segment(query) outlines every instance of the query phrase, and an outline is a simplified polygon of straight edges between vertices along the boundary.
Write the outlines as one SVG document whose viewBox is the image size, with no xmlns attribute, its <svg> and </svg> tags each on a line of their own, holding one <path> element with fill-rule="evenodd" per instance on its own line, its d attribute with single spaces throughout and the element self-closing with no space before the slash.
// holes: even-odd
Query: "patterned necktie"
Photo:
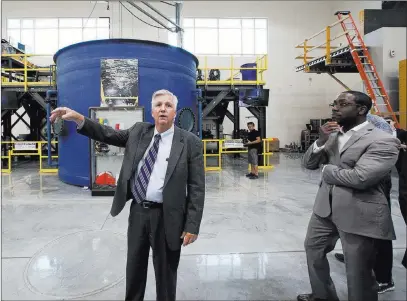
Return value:
<svg viewBox="0 0 407 301">
<path fill-rule="evenodd" d="M 145 198 L 148 185 L 151 174 L 152 173 L 157 156 L 159 147 L 159 143 L 161 136 L 157 133 L 154 138 L 154 142 L 151 148 L 150 148 L 142 166 L 136 178 L 135 177 L 134 185 L 132 185 L 132 192 L 135 200 L 139 203 L 146 199 Z"/>
</svg>

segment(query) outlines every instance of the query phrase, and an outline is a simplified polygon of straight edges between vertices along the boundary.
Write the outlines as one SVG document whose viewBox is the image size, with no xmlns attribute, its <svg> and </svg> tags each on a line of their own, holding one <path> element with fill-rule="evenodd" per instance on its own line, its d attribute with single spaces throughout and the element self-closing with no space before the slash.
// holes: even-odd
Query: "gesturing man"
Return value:
<svg viewBox="0 0 407 301">
<path fill-rule="evenodd" d="M 344 251 L 348 290 L 348 299 L 352 301 L 378 301 L 377 286 L 373 272 L 376 251 L 374 243 L 376 239 L 395 240 L 395 234 L 390 212 L 383 187 L 383 183 L 387 178 L 398 157 L 400 140 L 376 128 L 365 119 L 372 106 L 371 98 L 362 92 L 347 91 L 340 94 L 333 104 L 332 115 L 334 121 L 321 126 L 319 139 L 309 148 L 303 158 L 303 167 L 314 170 L 323 165 L 321 182 L 316 198 L 305 241 L 305 247 L 312 294 L 299 295 L 296 299 L 301 301 L 320 300 L 339 300 L 335 287 L 330 276 L 330 269 L 326 254 L 333 250 L 338 239 L 340 237 Z"/>
<path fill-rule="evenodd" d="M 202 142 L 197 136 L 174 126 L 177 104 L 177 97 L 167 90 L 159 90 L 152 95 L 152 113 L 154 124 L 140 122 L 125 130 L 115 130 L 90 119 L 68 108 L 58 108 L 51 113 L 51 122 L 55 121 L 57 117 L 76 122 L 78 126 L 78 132 L 95 140 L 120 147 L 125 147 L 125 153 L 111 210 L 111 215 L 116 216 L 121 212 L 128 200 L 132 199 L 128 228 L 128 248 L 126 274 L 126 300 L 144 300 L 150 246 L 153 253 L 153 262 L 155 271 L 157 300 L 176 300 L 177 271 L 180 258 L 181 245 L 185 246 L 195 241 L 199 232 L 203 212 L 205 193 L 205 183 Z"/>
</svg>

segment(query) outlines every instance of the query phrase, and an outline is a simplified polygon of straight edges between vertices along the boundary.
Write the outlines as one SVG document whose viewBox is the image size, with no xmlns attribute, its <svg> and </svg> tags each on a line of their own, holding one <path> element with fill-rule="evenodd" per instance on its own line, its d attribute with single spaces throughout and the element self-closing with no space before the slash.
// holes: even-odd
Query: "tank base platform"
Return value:
<svg viewBox="0 0 407 301">
<path fill-rule="evenodd" d="M 300 72 L 303 71 L 309 73 L 332 73 L 330 74 L 339 73 L 359 73 L 351 55 L 351 50 L 349 46 L 347 46 L 331 52 L 331 64 L 327 65 L 326 62 L 326 55 L 318 58 L 314 59 L 306 64 L 296 67 L 296 72 Z M 308 71 L 306 71 L 306 67 L 310 67 Z"/>
</svg>

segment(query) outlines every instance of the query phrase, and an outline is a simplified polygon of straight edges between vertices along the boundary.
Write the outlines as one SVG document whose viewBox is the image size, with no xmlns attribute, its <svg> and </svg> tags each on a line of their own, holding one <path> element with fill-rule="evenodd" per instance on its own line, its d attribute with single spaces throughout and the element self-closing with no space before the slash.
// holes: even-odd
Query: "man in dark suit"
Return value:
<svg viewBox="0 0 407 301">
<path fill-rule="evenodd" d="M 203 212 L 205 193 L 205 182 L 202 141 L 196 136 L 173 125 L 176 114 L 177 97 L 167 90 L 159 90 L 152 95 L 152 113 L 155 124 L 140 122 L 125 130 L 115 130 L 110 127 L 102 125 L 68 108 L 58 108 L 53 111 L 50 118 L 52 123 L 57 117 L 77 123 L 79 133 L 97 141 L 125 148 L 125 153 L 110 214 L 114 217 L 121 212 L 128 200 L 132 200 L 130 211 L 128 229 L 128 248 L 126 274 L 126 300 L 144 300 L 150 246 L 153 253 L 153 262 L 155 271 L 157 300 L 176 300 L 177 271 L 180 259 L 181 245 L 185 246 L 195 241 L 199 232 Z"/>
<path fill-rule="evenodd" d="M 330 276 L 330 269 L 326 254 L 334 249 L 337 241 L 340 237 L 344 251 L 348 290 L 348 301 L 378 301 L 377 286 L 373 271 L 376 253 L 375 244 L 376 239 L 395 240 L 395 232 L 389 208 L 383 187 L 383 183 L 388 177 L 398 157 L 400 140 L 376 128 L 365 119 L 372 106 L 371 98 L 363 93 L 355 91 L 347 91 L 340 94 L 333 104 L 332 115 L 334 122 L 329 122 L 321 127 L 319 139 L 309 148 L 303 158 L 304 168 L 314 170 L 323 165 L 320 186 L 316 198 L 305 241 L 305 247 L 312 294 L 299 295 L 296 300 L 303 301 L 326 300 L 339 301 L 334 284 Z"/>
<path fill-rule="evenodd" d="M 402 143 L 400 152 L 398 160 L 396 166 L 399 176 L 399 204 L 401 213 L 407 226 L 407 145 L 407 131 L 403 129 L 396 129 L 396 136 Z M 407 269 L 407 248 L 402 261 L 403 266 Z"/>
</svg>

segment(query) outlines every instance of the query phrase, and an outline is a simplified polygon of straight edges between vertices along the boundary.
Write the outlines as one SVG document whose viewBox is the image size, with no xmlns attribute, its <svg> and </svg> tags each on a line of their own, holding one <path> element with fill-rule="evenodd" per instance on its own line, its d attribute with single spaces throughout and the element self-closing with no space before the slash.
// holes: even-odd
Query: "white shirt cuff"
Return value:
<svg viewBox="0 0 407 301">
<path fill-rule="evenodd" d="M 325 145 L 323 145 L 320 147 L 317 146 L 316 142 L 314 142 L 313 145 L 313 153 L 318 153 L 322 150 L 324 149 Z"/>
<path fill-rule="evenodd" d="M 79 130 L 82 129 L 83 126 L 85 122 L 85 120 L 82 121 L 82 122 L 77 125 L 77 129 Z"/>
</svg>

